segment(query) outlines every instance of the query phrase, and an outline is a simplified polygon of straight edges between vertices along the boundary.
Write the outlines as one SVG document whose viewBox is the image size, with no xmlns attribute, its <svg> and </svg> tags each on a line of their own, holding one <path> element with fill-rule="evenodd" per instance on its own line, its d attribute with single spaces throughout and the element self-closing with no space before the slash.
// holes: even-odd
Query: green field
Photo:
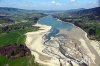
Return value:
<svg viewBox="0 0 100 66">
<path fill-rule="evenodd" d="M 7 66 L 5 65 L 12 66 L 41 66 L 39 64 L 34 62 L 34 56 L 28 56 L 22 57 L 15 59 L 9 59 L 3 56 L 0 56 L 0 66 Z"/>
<path fill-rule="evenodd" d="M 38 30 L 38 27 L 30 27 L 28 28 L 27 28 L 23 30 L 12 31 L 0 34 L 0 47 L 3 46 L 11 44 L 16 44 L 14 43 L 19 44 L 25 44 L 25 33 L 30 31 L 34 31 Z"/>
</svg>

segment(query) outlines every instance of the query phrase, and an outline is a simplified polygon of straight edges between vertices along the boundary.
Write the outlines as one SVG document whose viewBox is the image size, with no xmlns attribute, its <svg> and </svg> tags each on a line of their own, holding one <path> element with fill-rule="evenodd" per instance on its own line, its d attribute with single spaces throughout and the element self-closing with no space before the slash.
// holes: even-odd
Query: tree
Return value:
<svg viewBox="0 0 100 66">
<path fill-rule="evenodd" d="M 96 28 L 90 28 L 88 33 L 90 34 L 88 35 L 95 36 L 96 34 Z"/>
</svg>

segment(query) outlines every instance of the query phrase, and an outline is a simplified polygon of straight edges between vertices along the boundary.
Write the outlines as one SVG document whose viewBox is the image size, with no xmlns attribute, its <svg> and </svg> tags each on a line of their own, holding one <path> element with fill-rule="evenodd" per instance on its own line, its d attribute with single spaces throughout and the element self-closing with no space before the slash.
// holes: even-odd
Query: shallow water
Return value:
<svg viewBox="0 0 100 66">
<path fill-rule="evenodd" d="M 52 28 L 50 31 L 49 36 L 48 34 L 49 37 L 54 36 L 52 37 L 57 36 L 55 35 L 59 33 L 59 30 L 64 29 L 68 30 L 69 31 L 73 28 L 73 24 L 69 23 L 66 22 L 66 23 L 62 21 L 59 21 L 55 18 L 51 16 L 47 16 L 45 17 L 40 19 L 38 23 L 41 24 L 51 26 Z"/>
</svg>

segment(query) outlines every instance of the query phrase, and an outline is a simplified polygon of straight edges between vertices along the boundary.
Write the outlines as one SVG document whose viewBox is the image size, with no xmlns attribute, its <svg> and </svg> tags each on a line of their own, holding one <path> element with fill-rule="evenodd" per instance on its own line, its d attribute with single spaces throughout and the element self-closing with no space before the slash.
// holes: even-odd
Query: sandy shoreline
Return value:
<svg viewBox="0 0 100 66">
<path fill-rule="evenodd" d="M 40 25 L 40 24 L 38 24 L 34 26 L 39 26 L 40 27 L 40 30 L 39 31 L 35 31 L 35 32 L 28 32 L 28 33 L 26 33 L 26 42 L 25 43 L 26 43 L 26 45 L 31 50 L 32 55 L 34 55 L 35 56 L 35 61 L 41 64 L 42 64 L 47 66 L 55 66 L 55 64 L 53 64 L 52 62 L 50 62 L 51 58 L 50 56 L 42 52 L 43 49 L 44 49 L 44 46 L 42 41 L 44 40 L 42 39 L 43 36 L 50 31 L 51 28 L 50 26 L 46 26 L 46 25 Z M 43 61 L 43 60 L 45 60 Z M 48 60 L 49 60 L 49 61 Z M 48 61 L 48 62 L 47 62 Z"/>
</svg>

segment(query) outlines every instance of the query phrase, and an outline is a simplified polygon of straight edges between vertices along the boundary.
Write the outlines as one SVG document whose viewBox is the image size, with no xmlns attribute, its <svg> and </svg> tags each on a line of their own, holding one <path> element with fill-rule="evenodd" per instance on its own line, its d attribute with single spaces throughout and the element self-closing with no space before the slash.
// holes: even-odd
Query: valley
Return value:
<svg viewBox="0 0 100 66">
<path fill-rule="evenodd" d="M 99 16 L 100 18 L 99 10 L 100 8 L 98 7 L 94 8 L 88 9 L 80 9 L 64 11 L 51 11 L 33 10 L 28 10 L 13 8 L 0 8 L 1 9 L 0 12 L 0 66 L 99 66 L 100 64 L 99 62 L 100 58 L 100 23 Z"/>
</svg>

